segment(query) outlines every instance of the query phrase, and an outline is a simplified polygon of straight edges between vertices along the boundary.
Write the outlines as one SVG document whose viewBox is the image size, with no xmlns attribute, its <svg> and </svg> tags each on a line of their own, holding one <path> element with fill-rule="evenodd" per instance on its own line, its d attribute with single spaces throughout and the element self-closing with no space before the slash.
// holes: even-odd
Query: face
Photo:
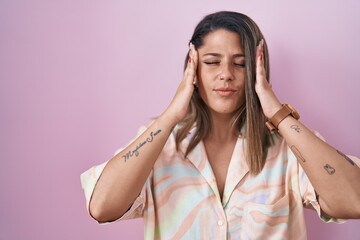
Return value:
<svg viewBox="0 0 360 240">
<path fill-rule="evenodd" d="M 203 100 L 209 108 L 212 114 L 216 113 L 232 115 L 245 103 L 245 60 L 243 50 L 240 41 L 240 37 L 235 33 L 223 29 L 219 29 L 206 35 L 203 40 L 203 45 L 198 50 L 199 57 L 198 68 L 198 87 L 200 95 Z"/>
</svg>

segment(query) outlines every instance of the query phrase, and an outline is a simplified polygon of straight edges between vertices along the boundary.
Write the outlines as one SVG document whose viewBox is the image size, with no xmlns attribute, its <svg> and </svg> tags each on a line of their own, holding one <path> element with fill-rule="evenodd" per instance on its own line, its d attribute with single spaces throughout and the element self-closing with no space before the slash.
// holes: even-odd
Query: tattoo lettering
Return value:
<svg viewBox="0 0 360 240">
<path fill-rule="evenodd" d="M 302 156 L 299 150 L 293 145 L 290 147 L 293 152 L 297 158 L 302 160 L 302 162 L 306 162 L 306 161 Z"/>
<path fill-rule="evenodd" d="M 155 132 L 152 131 L 150 134 L 150 136 L 146 138 L 146 140 L 141 142 L 136 146 L 134 150 L 129 151 L 121 157 L 123 158 L 125 162 L 130 159 L 130 158 L 134 156 L 137 157 L 139 156 L 139 151 L 145 144 L 153 142 L 155 136 L 157 136 L 161 131 L 160 129 Z"/>
<path fill-rule="evenodd" d="M 340 151 L 338 150 L 336 150 L 338 153 L 339 154 L 345 158 L 348 162 L 354 166 L 355 166 L 354 160 L 353 162 L 348 156 L 347 156 Z"/>
<path fill-rule="evenodd" d="M 292 125 L 289 127 L 299 133 L 302 131 L 298 125 Z"/>
<path fill-rule="evenodd" d="M 328 164 L 327 163 L 324 167 L 324 169 L 329 173 L 327 174 L 331 175 L 335 173 L 335 169 Z"/>
</svg>

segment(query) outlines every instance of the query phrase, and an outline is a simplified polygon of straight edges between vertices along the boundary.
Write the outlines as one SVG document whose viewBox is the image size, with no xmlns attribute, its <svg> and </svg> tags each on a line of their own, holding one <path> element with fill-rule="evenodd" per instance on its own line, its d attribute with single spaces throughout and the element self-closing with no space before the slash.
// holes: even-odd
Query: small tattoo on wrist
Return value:
<svg viewBox="0 0 360 240">
<path fill-rule="evenodd" d="M 292 125 L 289 127 L 299 133 L 302 131 L 300 127 L 297 125 Z"/>
<path fill-rule="evenodd" d="M 331 175 L 335 173 L 335 169 L 328 164 L 326 164 L 325 166 L 324 164 L 324 169 L 329 173 L 327 174 Z"/>
</svg>

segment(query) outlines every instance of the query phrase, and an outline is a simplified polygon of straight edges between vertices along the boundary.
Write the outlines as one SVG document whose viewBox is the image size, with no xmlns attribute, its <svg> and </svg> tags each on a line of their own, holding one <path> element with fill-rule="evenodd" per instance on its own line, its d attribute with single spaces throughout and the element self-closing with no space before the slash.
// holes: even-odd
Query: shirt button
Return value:
<svg viewBox="0 0 360 240">
<path fill-rule="evenodd" d="M 221 220 L 219 220 L 218 223 L 219 226 L 221 226 L 225 223 Z"/>
</svg>

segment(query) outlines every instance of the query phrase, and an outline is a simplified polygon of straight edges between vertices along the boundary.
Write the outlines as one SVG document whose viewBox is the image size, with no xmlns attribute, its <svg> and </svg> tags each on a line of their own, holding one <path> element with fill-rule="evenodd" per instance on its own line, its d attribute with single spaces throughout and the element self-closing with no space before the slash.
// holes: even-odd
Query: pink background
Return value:
<svg viewBox="0 0 360 240">
<path fill-rule="evenodd" d="M 307 1 L 267 0 L 201 1 L 92 1 L 88 0 L 34 1 L 2 0 L 0 4 L 0 107 L 1 111 L 0 140 L 1 167 L 0 172 L 0 239 L 143 239 L 142 219 L 100 226 L 87 215 L 83 193 L 80 186 L 79 175 L 88 168 L 109 159 L 117 148 L 126 144 L 135 134 L 139 126 L 149 123 L 151 118 L 161 113 L 170 101 L 182 76 L 182 66 L 187 47 L 187 43 L 197 22 L 206 14 L 220 10 L 230 10 L 239 11 L 249 15 L 258 23 L 267 39 L 271 55 L 271 79 L 275 90 L 282 101 L 292 103 L 302 115 L 302 121 L 311 128 L 319 131 L 332 145 L 348 154 L 360 156 L 359 102 L 360 78 L 360 1 L 354 0 L 340 1 L 330 0 Z M 342 225 L 321 223 L 312 211 L 307 211 L 308 239 L 359 239 L 359 220 L 352 220 Z"/>
</svg>

